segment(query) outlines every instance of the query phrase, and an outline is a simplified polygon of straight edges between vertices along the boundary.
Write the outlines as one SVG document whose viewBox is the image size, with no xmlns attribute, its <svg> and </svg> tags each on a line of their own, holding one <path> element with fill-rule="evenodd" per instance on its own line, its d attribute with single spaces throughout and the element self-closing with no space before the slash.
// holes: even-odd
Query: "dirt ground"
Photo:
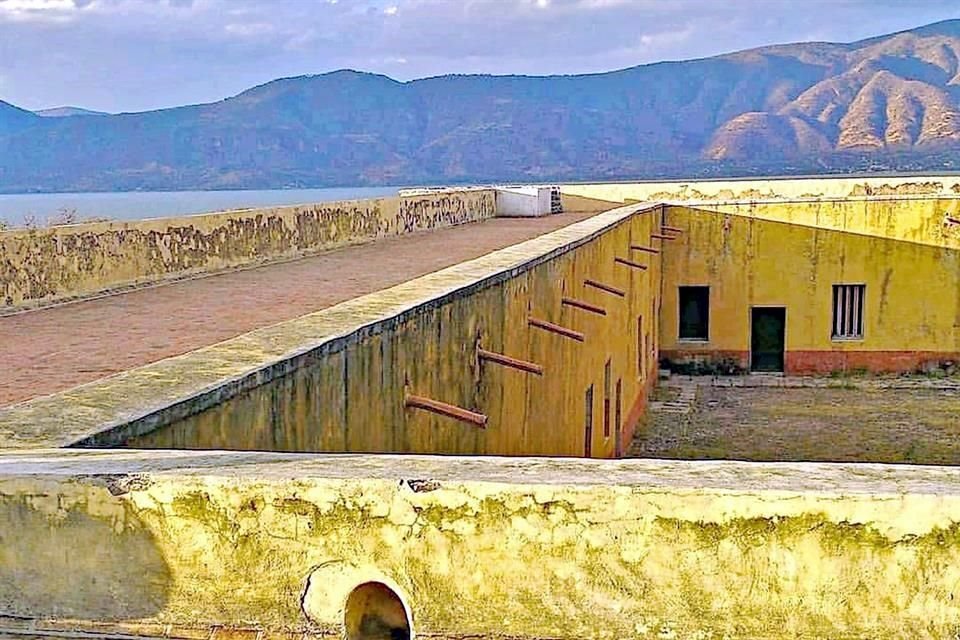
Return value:
<svg viewBox="0 0 960 640">
<path fill-rule="evenodd" d="M 915 389 L 779 388 L 722 388 L 700 385 L 691 411 L 682 417 L 664 412 L 651 411 L 646 427 L 640 429 L 631 449 L 633 456 L 678 459 L 732 459 L 756 461 L 840 461 L 960 465 L 960 393 L 954 390 Z"/>
</svg>

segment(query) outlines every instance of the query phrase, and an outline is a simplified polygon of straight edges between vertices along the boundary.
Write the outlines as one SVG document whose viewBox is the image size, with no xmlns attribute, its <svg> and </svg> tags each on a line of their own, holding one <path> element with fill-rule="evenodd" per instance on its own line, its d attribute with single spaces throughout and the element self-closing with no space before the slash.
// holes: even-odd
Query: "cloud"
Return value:
<svg viewBox="0 0 960 640">
<path fill-rule="evenodd" d="M 825 39 L 847 41 L 959 15 L 953 1 L 913 0 L 910 12 L 903 12 L 901 0 L 810 0 L 800 3 L 777 0 L 668 0 L 23 0 L 0 0 L 0 75 L 8 78 L 0 98 L 30 108 L 72 104 L 109 111 L 142 109 L 220 99 L 274 78 L 350 67 L 388 74 L 401 80 L 448 73 L 511 73 L 538 74 L 595 72 L 669 59 L 699 57 L 770 43 L 793 41 L 808 33 Z"/>
<path fill-rule="evenodd" d="M 68 21 L 74 11 L 83 6 L 82 0 L 0 0 L 0 21 L 17 22 L 61 22 Z"/>
</svg>

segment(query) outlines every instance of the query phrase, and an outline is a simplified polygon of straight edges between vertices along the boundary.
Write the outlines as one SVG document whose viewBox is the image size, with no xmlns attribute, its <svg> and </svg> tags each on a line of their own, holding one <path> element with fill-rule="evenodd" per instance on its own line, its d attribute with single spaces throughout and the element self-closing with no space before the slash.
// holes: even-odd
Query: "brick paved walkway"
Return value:
<svg viewBox="0 0 960 640">
<path fill-rule="evenodd" d="M 307 259 L 165 285 L 8 317 L 0 317 L 0 406 L 61 391 L 102 377 L 219 342 L 263 326 L 274 324 L 465 261 L 579 221 L 593 214 L 567 213 L 538 219 L 496 219 L 433 232 L 416 234 L 333 251 Z"/>
</svg>

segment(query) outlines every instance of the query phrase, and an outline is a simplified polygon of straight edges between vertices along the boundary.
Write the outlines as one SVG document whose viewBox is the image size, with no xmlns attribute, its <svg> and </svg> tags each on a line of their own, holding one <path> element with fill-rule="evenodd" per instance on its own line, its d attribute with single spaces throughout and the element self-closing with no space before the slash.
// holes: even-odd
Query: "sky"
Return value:
<svg viewBox="0 0 960 640">
<path fill-rule="evenodd" d="M 318 73 L 345 68 L 381 73 L 402 80 L 452 73 L 571 74 L 604 71 L 652 62 L 703 57 L 767 44 L 814 40 L 847 42 L 960 16 L 957 0 L 280 0 L 0 0 L 0 99 L 30 110 L 66 105 L 113 112 L 136 111 L 220 100 L 275 78 Z"/>
</svg>

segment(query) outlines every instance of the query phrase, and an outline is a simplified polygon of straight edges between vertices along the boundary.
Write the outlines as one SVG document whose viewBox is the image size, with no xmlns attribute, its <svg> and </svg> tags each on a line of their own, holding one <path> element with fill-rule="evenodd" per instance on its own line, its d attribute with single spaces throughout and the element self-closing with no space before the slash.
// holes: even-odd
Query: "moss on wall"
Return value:
<svg viewBox="0 0 960 640">
<path fill-rule="evenodd" d="M 392 585 L 410 609 L 416 634 L 423 636 L 549 638 L 945 638 L 955 633 L 960 616 L 956 595 L 960 539 L 955 479 L 941 471 L 790 465 L 775 467 L 730 463 L 696 471 L 696 464 L 630 462 L 617 465 L 532 461 L 516 463 L 517 481 L 492 483 L 480 480 L 396 481 L 410 471 L 395 458 L 328 461 L 344 471 L 328 477 L 310 456 L 286 462 L 196 454 L 191 464 L 226 466 L 220 472 L 146 473 L 124 491 L 109 491 L 88 460 L 89 477 L 50 479 L 42 470 L 0 480 L 0 523 L 18 524 L 17 539 L 35 542 L 13 555 L 0 553 L 0 594 L 46 589 L 46 600 L 9 596 L 4 609 L 29 620 L 73 618 L 74 629 L 112 622 L 121 629 L 178 631 L 222 626 L 266 631 L 268 636 L 306 631 L 336 633 L 343 619 L 343 605 L 352 589 L 373 579 Z M 69 538 L 85 540 L 83 555 L 46 552 L 43 541 Z M 146 588 L 144 600 L 128 610 L 115 602 L 132 584 Z M 437 460 L 420 463 L 446 475 L 463 462 Z M 796 479 L 822 474 L 831 489 L 815 490 Z M 129 454 L 149 465 L 176 454 Z M 503 463 L 488 459 L 471 462 L 475 474 Z M 862 488 L 906 481 L 895 493 Z M 73 585 L 97 585 L 70 592 L 57 588 L 67 575 Z"/>
</svg>

